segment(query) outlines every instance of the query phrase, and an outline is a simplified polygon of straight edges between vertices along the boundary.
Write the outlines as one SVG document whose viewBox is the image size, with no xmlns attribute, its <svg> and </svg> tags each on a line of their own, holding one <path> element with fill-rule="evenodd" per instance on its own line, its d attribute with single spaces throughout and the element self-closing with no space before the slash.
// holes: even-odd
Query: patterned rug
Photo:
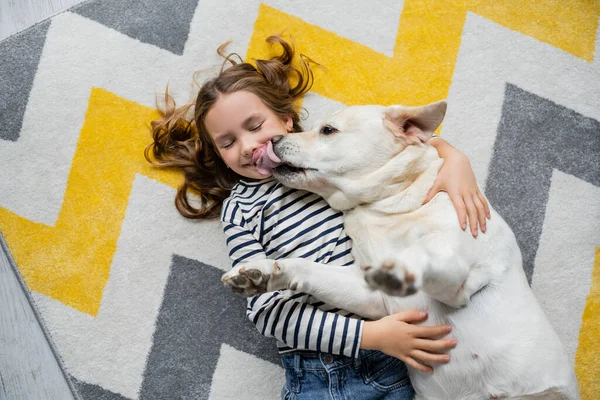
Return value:
<svg viewBox="0 0 600 400">
<path fill-rule="evenodd" d="M 420 104 L 448 98 L 449 110 L 440 134 L 468 155 L 486 195 L 515 231 L 523 253 L 528 279 L 573 359 L 584 400 L 600 399 L 600 215 L 600 73 L 598 27 L 600 4 L 597 0 L 524 2 L 515 0 L 381 0 L 377 1 L 191 0 L 92 0 L 58 15 L 0 43 L 0 228 L 69 375 L 82 399 L 277 399 L 284 378 L 272 341 L 262 338 L 245 318 L 245 300 L 231 295 L 219 283 L 220 274 L 230 266 L 219 222 L 193 222 L 180 217 L 172 203 L 180 176 L 152 169 L 143 158 L 143 149 L 150 141 L 148 123 L 156 117 L 155 96 L 167 87 L 181 104 L 193 98 L 195 87 L 191 78 L 195 70 L 220 66 L 215 47 L 231 39 L 230 49 L 248 60 L 269 54 L 264 38 L 275 33 L 293 34 L 297 48 L 327 68 L 317 71 L 314 92 L 303 101 L 311 120 L 344 104 Z"/>
</svg>

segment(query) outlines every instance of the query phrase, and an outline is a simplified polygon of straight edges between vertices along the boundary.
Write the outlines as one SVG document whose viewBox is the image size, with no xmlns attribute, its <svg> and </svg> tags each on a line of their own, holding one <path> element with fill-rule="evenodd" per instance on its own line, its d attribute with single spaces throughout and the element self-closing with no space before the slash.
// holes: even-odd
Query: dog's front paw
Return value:
<svg viewBox="0 0 600 400">
<path fill-rule="evenodd" d="M 248 297 L 261 294 L 278 289 L 283 289 L 285 285 L 284 277 L 278 261 L 267 259 L 262 260 L 252 261 L 236 267 L 222 276 L 221 280 L 224 285 L 230 287 L 233 292 Z"/>
<path fill-rule="evenodd" d="M 409 270 L 401 263 L 397 261 L 387 261 L 376 267 L 366 266 L 362 267 L 365 275 L 365 279 L 371 288 L 379 290 L 393 296 L 406 296 L 414 294 L 421 287 L 422 281 L 420 274 Z"/>
</svg>

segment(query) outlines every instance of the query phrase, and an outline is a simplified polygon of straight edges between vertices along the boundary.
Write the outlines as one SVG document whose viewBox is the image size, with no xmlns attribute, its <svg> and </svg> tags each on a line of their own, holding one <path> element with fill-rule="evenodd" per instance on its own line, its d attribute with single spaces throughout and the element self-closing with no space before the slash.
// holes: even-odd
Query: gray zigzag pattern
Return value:
<svg viewBox="0 0 600 400">
<path fill-rule="evenodd" d="M 535 259 L 542 230 L 551 182 L 552 170 L 556 169 L 600 187 L 600 122 L 577 113 L 570 109 L 523 90 L 511 84 L 506 84 L 505 99 L 486 185 L 486 195 L 495 208 L 512 228 L 522 251 L 525 272 L 530 283 L 533 275 Z"/>
<path fill-rule="evenodd" d="M 233 294 L 220 283 L 222 271 L 206 264 L 179 256 L 174 256 L 153 339 L 153 346 L 149 354 L 140 395 L 140 399 L 208 399 L 213 375 L 220 355 L 221 344 L 225 343 L 239 350 L 276 364 L 280 363 L 274 340 L 263 337 L 245 315 L 247 304 L 246 299 Z"/>
<path fill-rule="evenodd" d="M 176 54 L 181 55 L 188 37 L 191 21 L 199 0 L 180 0 L 173 2 L 169 2 L 161 0 L 132 0 L 128 1 L 116 0 L 95 0 L 73 7 L 70 11 L 98 22 L 144 43 L 151 44 Z"/>
<path fill-rule="evenodd" d="M 189 34 L 190 24 L 199 0 L 182 0 L 175 2 L 165 2 L 161 0 L 137 0 L 124 2 L 120 0 L 92 0 L 76 6 L 68 10 L 98 22 L 142 42 L 153 45 L 179 55 L 183 54 L 183 50 Z M 47 32 L 51 23 L 51 19 L 42 22 L 20 33 L 0 42 L 0 139 L 15 141 L 19 138 L 24 114 L 45 42 Z"/>
<path fill-rule="evenodd" d="M 149 353 L 139 398 L 143 400 L 160 399 L 208 399 L 213 376 L 220 354 L 221 343 L 225 343 L 239 350 L 276 364 L 280 363 L 274 341 L 263 337 L 245 317 L 246 299 L 233 294 L 219 283 L 222 271 L 201 262 L 174 255 L 153 338 L 153 345 Z M 70 377 L 82 400 L 127 400 L 127 398 L 96 385 L 90 384 Z"/>
<path fill-rule="evenodd" d="M 130 399 L 119 394 L 112 392 L 101 387 L 96 385 L 89 384 L 85 382 L 78 380 L 72 376 L 69 376 L 74 386 L 78 392 L 79 398 L 85 400 L 130 400 Z"/>
<path fill-rule="evenodd" d="M 45 41 L 46 35 L 50 25 L 50 20 L 38 24 L 16 35 L 10 37 L 0 43 L 0 139 L 12 141 L 17 141 L 20 135 L 23 118 Z"/>
</svg>

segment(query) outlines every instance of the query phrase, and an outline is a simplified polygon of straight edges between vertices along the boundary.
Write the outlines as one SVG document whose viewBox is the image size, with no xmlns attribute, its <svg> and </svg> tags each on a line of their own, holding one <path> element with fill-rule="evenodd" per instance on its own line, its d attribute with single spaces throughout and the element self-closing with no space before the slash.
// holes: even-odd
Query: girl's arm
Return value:
<svg viewBox="0 0 600 400">
<path fill-rule="evenodd" d="M 312 297 L 305 293 L 298 293 L 287 291 L 277 291 L 268 293 L 249 299 L 247 316 L 264 336 L 275 338 L 291 349 L 309 350 L 353 357 L 357 357 L 360 347 L 360 339 L 363 327 L 364 321 L 335 313 L 322 311 L 316 307 L 323 304 L 319 302 L 308 304 Z"/>
<path fill-rule="evenodd" d="M 248 299 L 247 316 L 253 322 L 260 333 L 267 337 L 274 337 L 291 349 L 310 350 L 354 357 L 358 356 L 363 325 L 363 320 L 341 315 L 334 312 L 321 311 L 318 307 L 324 305 L 305 293 L 298 293 L 286 290 L 267 293 Z M 234 266 L 244 261 L 267 258 L 262 246 L 247 229 L 232 221 L 227 221 L 223 223 L 231 258 Z"/>
<path fill-rule="evenodd" d="M 485 197 L 480 191 L 468 159 L 464 154 L 452 146 L 442 138 L 435 136 L 428 142 L 436 149 L 440 157 L 444 159 L 443 165 L 433 186 L 429 192 L 424 202 L 425 204 L 432 199 L 438 192 L 443 191 L 447 192 L 457 211 L 459 221 L 463 230 L 465 230 L 467 225 L 467 215 L 473 237 L 477 237 L 478 233 L 478 223 L 482 232 L 486 232 L 486 218 L 491 218 L 488 202 Z"/>
</svg>

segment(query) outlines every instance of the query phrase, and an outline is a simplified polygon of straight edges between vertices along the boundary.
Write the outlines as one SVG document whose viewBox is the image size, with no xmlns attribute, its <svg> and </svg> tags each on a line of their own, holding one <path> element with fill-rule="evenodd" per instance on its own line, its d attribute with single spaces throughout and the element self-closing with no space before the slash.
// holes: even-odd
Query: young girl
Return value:
<svg viewBox="0 0 600 400">
<path fill-rule="evenodd" d="M 167 95 L 163 119 L 152 123 L 154 141 L 146 150 L 146 158 L 158 166 L 182 168 L 186 179 L 176 194 L 176 206 L 183 216 L 191 218 L 221 218 L 233 265 L 253 259 L 295 257 L 303 257 L 326 264 L 347 265 L 353 263 L 350 240 L 343 230 L 342 214 L 333 210 L 318 195 L 284 187 L 252 163 L 253 152 L 276 135 L 302 131 L 296 102 L 311 88 L 313 76 L 308 63 L 302 57 L 299 69 L 292 66 L 294 52 L 291 46 L 279 37 L 271 37 L 266 40 L 283 46 L 283 55 L 266 60 L 256 60 L 256 67 L 248 63 L 235 63 L 229 56 L 225 59 L 233 65 L 202 86 L 196 100 L 193 120 L 185 119 L 192 104 L 177 109 Z M 426 319 L 426 313 L 417 310 L 389 316 L 377 321 L 368 321 L 323 303 L 307 294 L 283 290 L 252 297 L 248 302 L 247 315 L 263 335 L 276 338 L 286 372 L 286 382 L 281 398 L 323 399 L 330 398 L 381 399 L 386 398 L 411 399 L 414 394 L 408 378 L 405 363 L 422 371 L 432 371 L 430 364 L 449 362 L 450 357 L 445 353 L 457 344 L 453 339 L 440 339 L 451 331 L 449 326 L 424 327 L 412 324 Z M 484 231 L 488 204 L 479 191 L 468 161 L 463 155 L 439 137 L 430 142 L 444 159 L 444 165 L 427 201 L 440 190 L 447 190 L 458 210 L 460 223 L 465 230 L 467 214 L 473 235 L 477 236 L 477 224 Z M 188 202 L 188 189 L 198 194 L 203 202 L 198 209 Z M 291 86 L 291 75 L 297 83 Z M 222 55 L 223 46 L 217 50 Z"/>
</svg>

